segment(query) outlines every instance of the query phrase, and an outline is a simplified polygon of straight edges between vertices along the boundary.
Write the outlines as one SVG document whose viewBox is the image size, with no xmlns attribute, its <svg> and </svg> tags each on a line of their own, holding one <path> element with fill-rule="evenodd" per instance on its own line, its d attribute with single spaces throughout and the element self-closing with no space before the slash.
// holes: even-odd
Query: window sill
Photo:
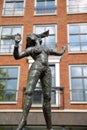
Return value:
<svg viewBox="0 0 87 130">
<path fill-rule="evenodd" d="M 83 14 L 87 14 L 87 12 L 71 12 L 73 13 L 67 12 L 68 15 L 76 15 Z"/>
<path fill-rule="evenodd" d="M 17 104 L 16 100 L 15 102 L 0 102 L 0 105 L 4 105 L 8 104 L 12 105 L 13 104 Z"/>
<path fill-rule="evenodd" d="M 70 104 L 78 104 L 76 105 L 81 104 L 87 104 L 87 101 L 84 101 L 82 102 L 83 101 L 79 102 L 81 101 L 75 102 L 76 101 L 71 101 Z"/>
<path fill-rule="evenodd" d="M 42 14 L 38 14 L 34 13 L 34 16 L 50 16 L 57 15 L 57 13 L 54 13 L 50 14 L 52 13 Z"/>
<path fill-rule="evenodd" d="M 13 53 L 0 53 L 0 56 L 6 56 L 11 55 L 12 57 Z"/>
<path fill-rule="evenodd" d="M 25 14 L 21 15 L 2 15 L 2 17 L 23 17 L 24 15 Z"/>
<path fill-rule="evenodd" d="M 69 50 L 69 54 L 82 54 L 87 53 L 87 51 L 81 51 L 83 52 L 79 51 L 80 52 L 74 51 L 70 52 Z"/>
<path fill-rule="evenodd" d="M 32 104 L 33 109 L 34 107 L 37 108 L 42 108 L 42 104 L 39 104 L 35 105 L 37 104 Z M 55 105 L 51 105 L 51 107 L 60 107 L 60 105 L 56 104 Z"/>
</svg>

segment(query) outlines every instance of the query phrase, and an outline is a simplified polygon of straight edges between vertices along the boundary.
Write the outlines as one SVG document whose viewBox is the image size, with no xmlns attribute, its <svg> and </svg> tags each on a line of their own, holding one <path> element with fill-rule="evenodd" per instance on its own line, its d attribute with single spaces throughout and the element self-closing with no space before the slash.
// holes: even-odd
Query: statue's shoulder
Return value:
<svg viewBox="0 0 87 130">
<path fill-rule="evenodd" d="M 44 47 L 44 51 L 48 54 L 49 54 L 49 48 L 48 47 Z"/>
</svg>

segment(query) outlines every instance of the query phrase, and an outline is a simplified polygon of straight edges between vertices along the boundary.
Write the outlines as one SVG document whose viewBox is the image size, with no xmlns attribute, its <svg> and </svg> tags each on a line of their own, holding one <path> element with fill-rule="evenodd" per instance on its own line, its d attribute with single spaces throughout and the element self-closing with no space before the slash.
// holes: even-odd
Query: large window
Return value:
<svg viewBox="0 0 87 130">
<path fill-rule="evenodd" d="M 0 38 L 0 54 L 5 53 L 3 54 L 13 53 L 13 50 L 15 42 L 13 38 L 12 40 L 9 36 L 10 36 L 14 35 L 18 33 L 22 35 L 22 27 L 20 26 L 4 26 L 0 27 L 0 35 L 1 33 Z M 20 50 L 21 48 L 21 41 L 20 43 Z"/>
<path fill-rule="evenodd" d="M 87 101 L 87 65 L 71 65 L 70 68 L 70 74 L 71 88 L 70 90 L 71 94 L 71 101 L 79 102 L 83 102 Z"/>
<path fill-rule="evenodd" d="M 81 23 L 77 24 L 69 24 L 69 51 L 72 52 L 87 52 L 87 23 Z"/>
<path fill-rule="evenodd" d="M 18 67 L 14 67 L 8 66 L 10 67 L 7 66 L 3 66 L 5 67 L 0 67 L 0 102 L 16 102 L 17 100 L 17 92 L 18 86 L 17 88 L 18 80 L 18 69 L 19 71 Z"/>
<path fill-rule="evenodd" d="M 48 30 L 49 30 L 49 37 L 43 38 L 42 41 L 42 45 L 45 46 L 50 47 L 48 48 L 56 49 L 56 43 L 57 45 L 56 36 L 56 25 L 38 25 L 34 26 L 34 32 L 37 34 L 39 34 L 44 32 Z"/>
<path fill-rule="evenodd" d="M 24 14 L 24 0 L 5 0 L 4 3 L 3 11 L 3 15 L 8 16 L 13 16 L 18 15 L 19 16 Z"/>
<path fill-rule="evenodd" d="M 70 13 L 87 13 L 87 0 L 67 0 L 67 12 Z"/>
<path fill-rule="evenodd" d="M 56 0 L 35 0 L 36 5 L 35 10 L 35 14 L 52 14 L 56 13 Z"/>
</svg>

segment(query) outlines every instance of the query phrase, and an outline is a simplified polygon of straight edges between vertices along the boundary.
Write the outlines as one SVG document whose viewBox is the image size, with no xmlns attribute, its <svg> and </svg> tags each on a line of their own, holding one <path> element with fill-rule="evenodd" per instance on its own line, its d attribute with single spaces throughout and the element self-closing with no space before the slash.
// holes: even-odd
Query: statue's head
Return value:
<svg viewBox="0 0 87 130">
<path fill-rule="evenodd" d="M 40 34 L 34 34 L 34 33 L 27 35 L 27 40 L 26 38 L 27 42 L 26 40 L 27 44 L 26 42 L 26 48 L 30 47 L 35 46 L 37 38 L 39 41 L 41 45 L 42 43 L 42 38 L 44 38 L 48 36 L 49 34 L 49 30 Z"/>
</svg>

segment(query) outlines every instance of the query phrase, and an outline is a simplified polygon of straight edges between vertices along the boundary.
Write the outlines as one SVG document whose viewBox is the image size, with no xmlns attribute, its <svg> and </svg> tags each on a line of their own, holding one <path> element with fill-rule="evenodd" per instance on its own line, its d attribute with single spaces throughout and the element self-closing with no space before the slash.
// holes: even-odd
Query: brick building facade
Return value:
<svg viewBox="0 0 87 130">
<path fill-rule="evenodd" d="M 13 57 L 14 39 L 8 39 L 10 38 L 5 39 L 4 36 L 15 35 L 16 33 L 20 33 L 22 37 L 22 40 L 20 44 L 20 51 L 25 50 L 26 46 L 26 36 L 32 32 L 36 33 L 40 33 L 49 29 L 50 33 L 49 38 L 43 40 L 43 46 L 47 46 L 56 50 L 61 50 L 62 46 L 66 45 L 67 49 L 65 53 L 62 57 L 50 56 L 49 59 L 49 63 L 52 73 L 52 117 L 53 125 L 74 125 L 79 126 L 77 125 L 86 126 L 87 124 L 87 57 L 87 1 L 76 0 L 0 0 L 0 125 L 14 125 L 18 124 L 18 122 L 21 116 L 22 110 L 22 105 L 24 96 L 23 93 L 23 88 L 27 85 L 27 80 L 28 70 L 33 61 L 30 57 L 25 58 L 16 61 Z M 42 100 L 42 96 L 40 86 L 40 82 L 38 82 L 37 87 L 35 91 L 35 95 L 33 99 L 33 103 L 32 108 L 30 112 L 30 116 L 28 120 L 28 125 L 45 125 L 42 113 L 42 107 L 41 109 Z M 13 117 L 11 121 L 11 117 Z"/>
</svg>

